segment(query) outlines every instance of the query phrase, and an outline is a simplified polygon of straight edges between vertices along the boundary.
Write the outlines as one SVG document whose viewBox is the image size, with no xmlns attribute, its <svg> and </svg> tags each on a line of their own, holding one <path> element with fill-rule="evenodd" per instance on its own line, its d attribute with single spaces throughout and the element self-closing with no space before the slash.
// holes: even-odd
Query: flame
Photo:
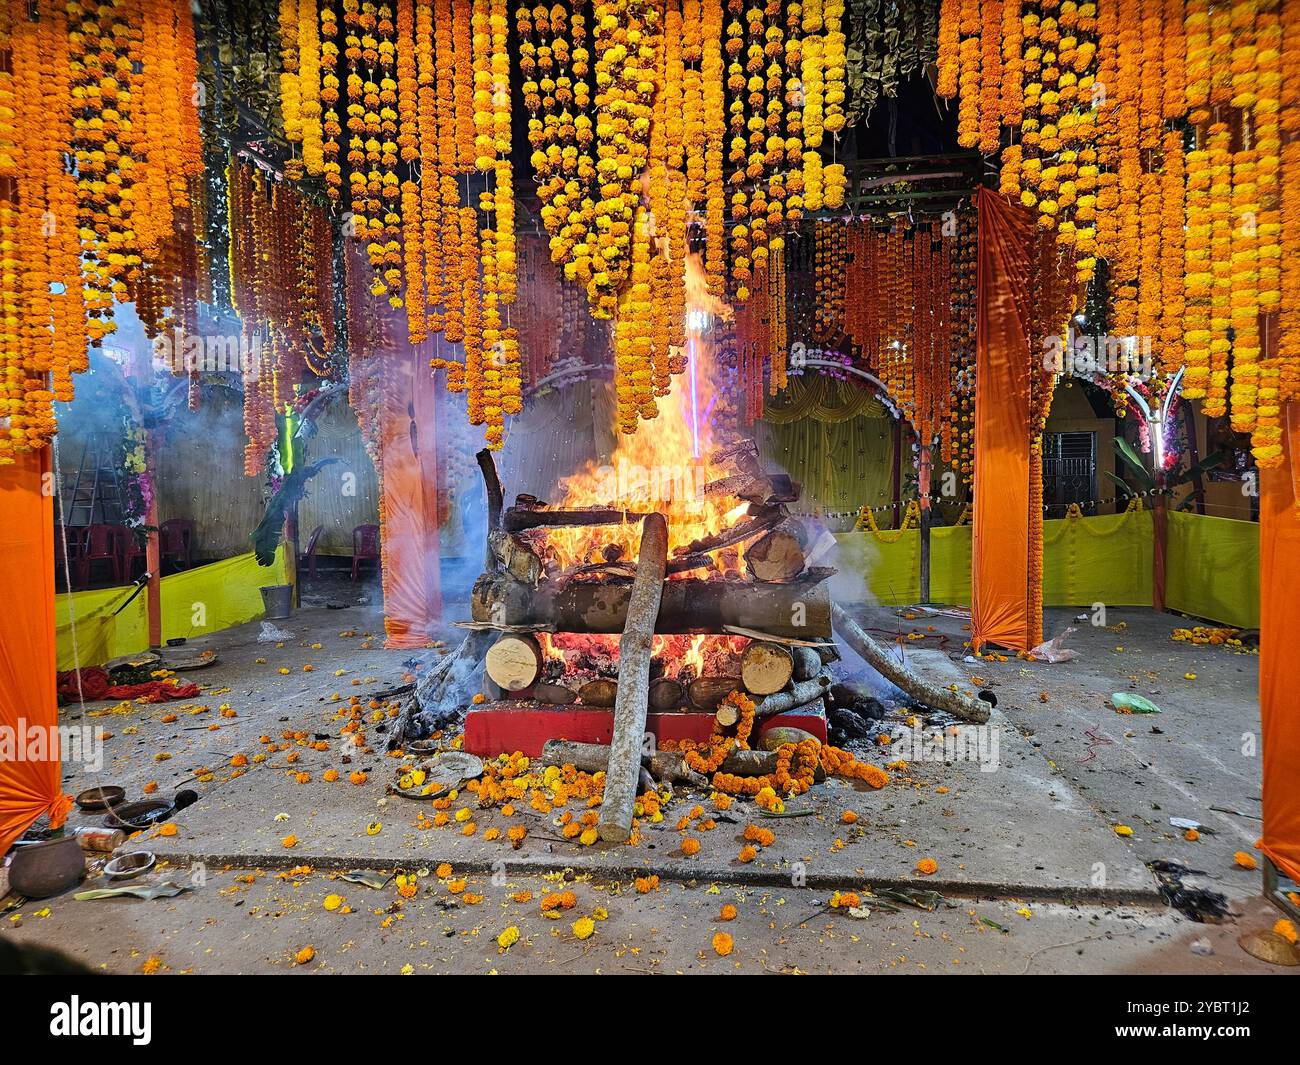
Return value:
<svg viewBox="0 0 1300 1065">
<path fill-rule="evenodd" d="M 705 275 L 696 253 L 685 259 L 687 370 L 672 379 L 669 395 L 660 398 L 658 417 L 640 422 L 634 434 L 619 434 L 616 448 L 608 466 L 594 462 L 563 480 L 563 508 L 580 508 L 609 505 L 635 512 L 659 510 L 668 520 L 670 549 L 723 529 L 745 510 L 724 497 L 704 498 L 704 485 L 726 474 L 708 460 L 715 447 L 713 420 L 715 357 L 709 319 L 730 316 L 730 309 L 708 293 Z M 599 549 L 612 543 L 623 547 L 623 560 L 635 562 L 640 540 L 639 522 L 629 522 L 616 526 L 550 530 L 547 540 L 558 562 L 565 568 L 600 561 Z"/>
<path fill-rule="evenodd" d="M 739 669 L 739 657 L 748 641 L 745 637 L 704 634 L 669 634 L 654 636 L 651 653 L 661 664 L 664 677 L 686 681 L 704 675 L 735 675 Z M 610 671 L 617 670 L 620 637 L 616 634 L 558 633 L 540 632 L 536 635 L 546 660 L 562 663 L 560 673 L 563 678 L 570 678 L 585 669 L 591 669 L 598 660 Z"/>
</svg>

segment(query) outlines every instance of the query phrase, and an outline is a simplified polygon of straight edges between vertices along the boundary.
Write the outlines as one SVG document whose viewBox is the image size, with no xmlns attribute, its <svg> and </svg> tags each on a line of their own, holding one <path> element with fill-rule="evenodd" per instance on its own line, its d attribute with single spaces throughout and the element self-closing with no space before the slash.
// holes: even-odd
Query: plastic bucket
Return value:
<svg viewBox="0 0 1300 1065">
<path fill-rule="evenodd" d="M 287 584 L 263 586 L 259 589 L 264 603 L 264 614 L 267 619 L 283 619 L 291 617 L 292 607 L 292 586 Z"/>
</svg>

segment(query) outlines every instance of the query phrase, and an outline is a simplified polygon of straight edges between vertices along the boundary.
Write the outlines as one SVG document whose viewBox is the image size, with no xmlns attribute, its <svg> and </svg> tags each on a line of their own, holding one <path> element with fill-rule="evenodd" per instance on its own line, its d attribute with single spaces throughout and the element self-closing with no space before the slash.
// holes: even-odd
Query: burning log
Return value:
<svg viewBox="0 0 1300 1065">
<path fill-rule="evenodd" d="M 654 630 L 661 634 L 727 631 L 727 625 L 751 629 L 777 637 L 816 638 L 830 635 L 830 597 L 823 580 L 831 571 L 809 570 L 797 581 L 787 584 L 766 584 L 687 578 L 663 582 L 662 599 Z M 484 574 L 475 584 L 471 598 L 473 619 L 503 626 L 536 626 L 564 632 L 622 633 L 631 596 L 631 586 L 604 582 L 543 582 L 534 588 L 495 574 Z"/>
<path fill-rule="evenodd" d="M 615 706 L 619 686 L 617 681 L 606 678 L 598 678 L 582 685 L 578 690 L 577 694 L 580 701 L 585 705 L 606 708 Z"/>
<path fill-rule="evenodd" d="M 605 789 L 598 830 L 600 837 L 607 842 L 625 842 L 630 839 L 647 713 L 653 638 L 664 588 L 668 538 L 667 523 L 662 515 L 653 512 L 644 518 L 637 570 L 625 608 L 625 624 L 619 645 L 619 680 Z"/>
<path fill-rule="evenodd" d="M 685 545 L 674 550 L 674 557 L 692 554 L 706 554 L 741 543 L 774 527 L 786 519 L 787 515 L 784 507 L 750 506 L 750 520 L 733 526 L 718 533 L 696 539 Z"/>
<path fill-rule="evenodd" d="M 701 711 L 714 712 L 725 698 L 741 686 L 741 678 L 734 676 L 706 675 L 691 681 L 687 689 L 688 697 L 691 706 Z"/>
<path fill-rule="evenodd" d="M 573 690 L 563 685 L 542 681 L 540 681 L 533 686 L 532 697 L 540 702 L 552 705 L 566 705 L 574 703 L 578 697 Z"/>
<path fill-rule="evenodd" d="M 682 706 L 686 701 L 687 697 L 686 690 L 681 683 L 674 679 L 662 677 L 651 682 L 649 693 L 649 703 L 651 708 L 658 711 L 672 710 Z"/>
<path fill-rule="evenodd" d="M 796 578 L 804 570 L 806 563 L 803 529 L 797 522 L 787 521 L 767 532 L 750 546 L 745 554 L 745 564 L 749 573 L 758 581 L 773 583 L 786 583 Z"/>
<path fill-rule="evenodd" d="M 543 660 L 543 654 L 536 638 L 527 634 L 502 634 L 487 652 L 484 667 L 489 678 L 505 691 L 516 692 L 533 686 L 541 675 Z"/>
<path fill-rule="evenodd" d="M 491 630 L 477 630 L 469 632 L 456 649 L 439 659 L 416 684 L 414 693 L 402 708 L 389 733 L 387 748 L 395 749 L 403 742 L 415 715 L 427 710 L 444 722 L 454 717 L 460 708 L 469 703 L 475 693 L 479 666 L 497 634 Z"/>
<path fill-rule="evenodd" d="M 839 606 L 832 605 L 832 616 L 835 632 L 856 652 L 884 677 L 913 698 L 926 705 L 951 714 L 961 720 L 978 724 L 987 723 L 991 707 L 983 699 L 971 699 L 956 691 L 935 685 L 921 678 L 892 657 L 887 650 L 867 633 Z"/>
<path fill-rule="evenodd" d="M 493 556 L 510 576 L 518 581 L 529 584 L 536 584 L 544 574 L 541 560 L 533 550 L 519 538 L 500 530 L 493 529 L 488 532 L 488 546 Z"/>
<path fill-rule="evenodd" d="M 783 690 L 790 681 L 794 670 L 794 658 L 791 650 L 778 644 L 754 641 L 745 648 L 741 661 L 741 680 L 747 692 L 753 695 L 766 696 Z"/>
<path fill-rule="evenodd" d="M 611 508 L 596 508 L 572 510 L 541 510 L 524 507 L 514 506 L 505 511 L 501 527 L 507 532 L 516 533 L 538 528 L 579 527 L 635 523 L 647 516 L 643 513 L 619 510 Z"/>
<path fill-rule="evenodd" d="M 797 681 L 803 681 L 812 679 L 820 673 L 824 664 L 820 656 L 814 648 L 803 646 L 795 646 L 790 648 L 793 659 L 793 679 Z"/>
<path fill-rule="evenodd" d="M 769 695 L 758 703 L 755 710 L 755 720 L 760 721 L 776 714 L 788 712 L 815 702 L 823 697 L 832 680 L 824 673 L 813 679 L 794 683 L 789 689 Z"/>
</svg>

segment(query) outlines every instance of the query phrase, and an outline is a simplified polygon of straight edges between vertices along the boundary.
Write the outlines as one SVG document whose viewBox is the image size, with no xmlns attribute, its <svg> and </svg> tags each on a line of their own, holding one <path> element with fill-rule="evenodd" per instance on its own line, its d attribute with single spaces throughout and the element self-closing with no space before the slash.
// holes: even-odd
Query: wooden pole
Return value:
<svg viewBox="0 0 1300 1065">
<path fill-rule="evenodd" d="M 628 604 L 627 617 L 619 649 L 619 682 L 604 797 L 598 829 L 601 839 L 611 842 L 625 842 L 630 838 L 647 715 L 653 637 L 663 589 L 668 541 L 667 524 L 663 514 L 651 513 L 644 519 L 637 569 Z"/>
<path fill-rule="evenodd" d="M 925 681 L 892 657 L 884 647 L 876 641 L 837 605 L 832 605 L 832 622 L 837 635 L 879 673 L 903 691 L 927 706 L 945 711 L 966 722 L 982 724 L 989 720 L 990 705 L 982 699 L 971 699 L 960 693 Z"/>
</svg>

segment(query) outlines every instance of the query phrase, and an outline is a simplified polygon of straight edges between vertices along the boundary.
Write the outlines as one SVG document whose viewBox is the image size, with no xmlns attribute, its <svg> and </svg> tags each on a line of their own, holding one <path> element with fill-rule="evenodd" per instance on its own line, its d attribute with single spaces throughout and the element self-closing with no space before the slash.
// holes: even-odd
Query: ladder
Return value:
<svg viewBox="0 0 1300 1065">
<path fill-rule="evenodd" d="M 86 440 L 71 492 L 64 495 L 64 508 L 65 522 L 68 527 L 82 527 L 94 524 L 122 524 L 125 518 L 121 482 L 121 470 L 108 458 L 114 452 L 101 435 L 92 435 Z"/>
</svg>

